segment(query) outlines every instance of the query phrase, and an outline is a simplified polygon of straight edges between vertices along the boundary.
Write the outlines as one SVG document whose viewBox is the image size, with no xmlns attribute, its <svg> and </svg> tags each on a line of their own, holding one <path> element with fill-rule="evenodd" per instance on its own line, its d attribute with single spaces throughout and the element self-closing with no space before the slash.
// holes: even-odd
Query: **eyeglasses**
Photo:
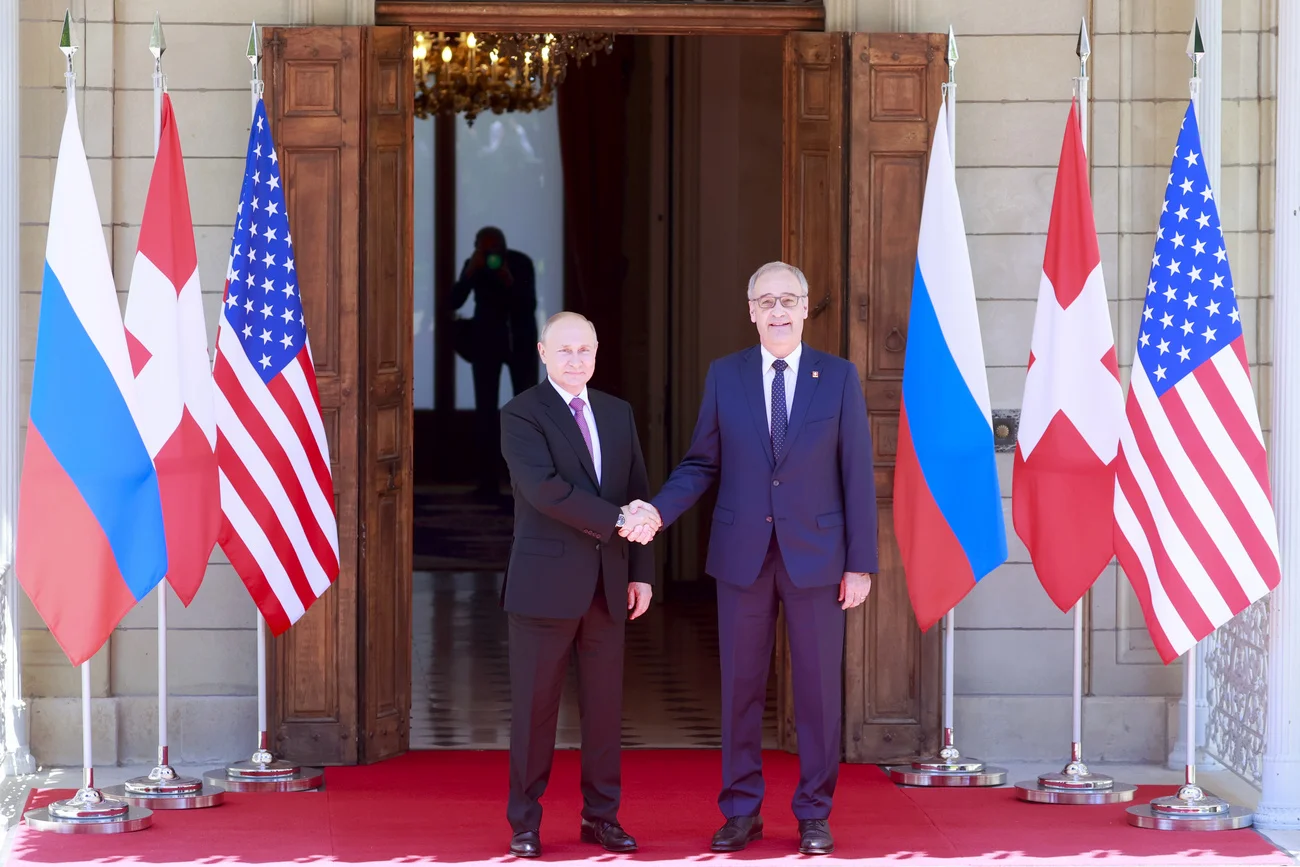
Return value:
<svg viewBox="0 0 1300 867">
<path fill-rule="evenodd" d="M 756 304 L 762 309 L 769 310 L 774 308 L 779 299 L 781 306 L 789 309 L 795 307 L 801 300 L 807 297 L 807 295 L 799 295 L 785 294 L 778 297 L 767 295 L 762 296 L 756 299 L 752 298 L 748 300 Z"/>
</svg>

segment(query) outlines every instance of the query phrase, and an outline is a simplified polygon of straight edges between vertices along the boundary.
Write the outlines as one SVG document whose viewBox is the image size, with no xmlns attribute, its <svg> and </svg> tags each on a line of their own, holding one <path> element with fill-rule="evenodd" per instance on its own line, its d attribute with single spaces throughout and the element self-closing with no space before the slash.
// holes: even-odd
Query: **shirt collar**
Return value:
<svg viewBox="0 0 1300 867">
<path fill-rule="evenodd" d="M 565 390 L 553 380 L 555 379 L 548 376 L 548 381 L 555 390 L 560 396 L 565 404 L 569 405 L 574 396 Z M 583 389 L 577 397 L 582 400 L 585 408 L 590 408 L 590 401 L 587 387 L 584 385 Z"/>
<path fill-rule="evenodd" d="M 785 359 L 791 371 L 797 375 L 799 363 L 802 352 L 803 345 L 801 341 Z M 776 358 L 768 349 L 760 344 L 760 349 L 763 361 L 763 370 L 765 371 L 771 368 Z"/>
</svg>

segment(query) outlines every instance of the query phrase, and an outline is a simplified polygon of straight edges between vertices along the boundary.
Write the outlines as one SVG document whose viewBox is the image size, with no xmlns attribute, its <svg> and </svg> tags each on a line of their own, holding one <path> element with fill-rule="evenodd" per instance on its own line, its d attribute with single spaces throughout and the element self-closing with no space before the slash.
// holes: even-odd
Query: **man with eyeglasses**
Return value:
<svg viewBox="0 0 1300 867">
<path fill-rule="evenodd" d="M 759 345 L 714 361 L 708 371 L 702 403 L 689 451 L 654 498 L 631 508 L 657 514 L 663 527 L 673 523 L 717 481 L 718 491 L 705 570 L 717 580 L 722 696 L 723 785 L 718 802 L 726 821 L 711 840 L 713 852 L 735 852 L 763 835 L 762 723 L 779 603 L 784 606 L 791 651 L 800 780 L 792 804 L 800 831 L 799 853 L 810 855 L 830 854 L 835 848 L 828 822 L 840 762 L 845 611 L 864 602 L 877 568 L 877 521 L 871 441 L 865 399 L 855 366 L 847 360 L 815 350 L 800 341 L 808 314 L 808 281 L 798 268 L 777 261 L 763 266 L 749 279 L 749 314 L 759 333 Z M 619 531 L 632 541 L 648 542 L 656 528 L 653 523 Z"/>
</svg>

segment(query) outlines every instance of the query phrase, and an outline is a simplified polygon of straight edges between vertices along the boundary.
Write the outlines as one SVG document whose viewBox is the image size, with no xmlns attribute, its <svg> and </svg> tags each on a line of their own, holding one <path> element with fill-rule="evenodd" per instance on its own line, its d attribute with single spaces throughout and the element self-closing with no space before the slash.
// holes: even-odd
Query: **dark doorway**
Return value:
<svg viewBox="0 0 1300 867">
<path fill-rule="evenodd" d="M 504 747 L 508 741 L 509 705 L 505 620 L 498 603 L 502 572 L 509 555 L 513 509 L 505 465 L 498 466 L 498 489 L 484 493 L 476 482 L 472 375 L 447 336 L 467 310 L 449 310 L 451 291 L 481 225 L 495 225 L 535 262 L 538 324 L 560 309 L 574 309 L 594 320 L 601 348 L 591 386 L 627 399 L 633 406 L 655 489 L 688 444 L 707 366 L 711 359 L 754 342 L 743 298 L 749 273 L 781 255 L 782 42 L 778 36 L 658 37 L 618 36 L 612 53 L 570 70 L 552 109 L 524 115 L 479 115 L 472 127 L 459 117 L 415 121 L 415 397 L 412 748 Z M 658 574 L 654 606 L 627 631 L 624 741 L 628 747 L 718 747 L 720 737 L 715 585 L 702 571 L 710 504 L 703 503 L 655 543 Z M 559 744 L 577 745 L 576 685 L 570 682 L 561 714 Z M 502 368 L 497 407 L 514 394 L 510 375 Z M 768 722 L 774 746 L 776 709 L 774 671 Z"/>
</svg>

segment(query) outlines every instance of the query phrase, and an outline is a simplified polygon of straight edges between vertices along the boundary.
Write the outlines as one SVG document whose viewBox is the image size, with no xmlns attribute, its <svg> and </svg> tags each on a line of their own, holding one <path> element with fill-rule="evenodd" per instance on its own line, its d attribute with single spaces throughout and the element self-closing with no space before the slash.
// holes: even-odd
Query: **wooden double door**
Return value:
<svg viewBox="0 0 1300 867">
<path fill-rule="evenodd" d="M 336 584 L 289 632 L 270 641 L 271 733 L 276 750 L 306 764 L 347 764 L 377 761 L 408 749 L 411 696 L 413 116 L 410 28 L 378 27 L 271 28 L 264 34 L 268 109 L 284 175 L 301 288 L 330 447 L 339 529 L 341 570 Z M 938 749 L 940 650 L 937 633 L 921 634 L 915 625 L 893 536 L 892 487 L 907 320 L 929 144 L 941 99 L 946 38 L 938 34 L 861 34 L 790 32 L 785 35 L 783 70 L 783 258 L 805 270 L 812 288 L 806 341 L 856 362 L 870 409 L 880 513 L 880 571 L 868 603 L 850 612 L 846 639 L 844 754 L 847 761 L 893 761 Z M 788 677 L 781 676 L 779 719 L 783 747 L 796 747 Z"/>
</svg>

